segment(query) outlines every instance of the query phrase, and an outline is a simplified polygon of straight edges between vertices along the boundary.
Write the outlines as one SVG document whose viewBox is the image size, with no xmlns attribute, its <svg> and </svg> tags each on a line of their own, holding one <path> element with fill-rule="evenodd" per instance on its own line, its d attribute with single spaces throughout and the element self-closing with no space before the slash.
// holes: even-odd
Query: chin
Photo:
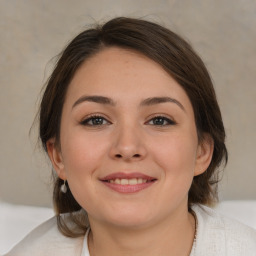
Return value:
<svg viewBox="0 0 256 256">
<path fill-rule="evenodd" d="M 118 210 L 114 212 L 118 213 L 117 214 L 113 216 L 113 215 L 105 218 L 108 219 L 108 222 L 115 226 L 119 227 L 120 228 L 127 228 L 136 229 L 150 225 L 148 224 L 152 222 L 153 222 L 153 218 L 152 214 L 140 211 L 141 210 L 131 211 Z"/>
</svg>

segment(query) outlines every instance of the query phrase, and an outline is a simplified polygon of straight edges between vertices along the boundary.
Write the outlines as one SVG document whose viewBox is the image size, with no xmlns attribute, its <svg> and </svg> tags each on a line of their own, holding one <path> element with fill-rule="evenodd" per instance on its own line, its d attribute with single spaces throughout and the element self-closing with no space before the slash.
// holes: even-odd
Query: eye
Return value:
<svg viewBox="0 0 256 256">
<path fill-rule="evenodd" d="M 91 116 L 82 121 L 81 124 L 85 126 L 101 126 L 106 125 L 111 123 L 103 117 L 102 116 L 94 115 L 95 116 Z"/>
<path fill-rule="evenodd" d="M 177 124 L 174 121 L 169 118 L 168 118 L 164 116 L 157 116 L 153 118 L 149 121 L 147 123 L 151 125 L 160 126 L 164 126 Z"/>
</svg>

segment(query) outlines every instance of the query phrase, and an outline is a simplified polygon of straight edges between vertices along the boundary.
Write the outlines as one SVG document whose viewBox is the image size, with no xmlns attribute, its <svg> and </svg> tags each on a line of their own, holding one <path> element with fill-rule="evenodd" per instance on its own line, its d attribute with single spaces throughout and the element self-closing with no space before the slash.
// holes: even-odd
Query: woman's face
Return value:
<svg viewBox="0 0 256 256">
<path fill-rule="evenodd" d="M 181 87 L 161 66 L 144 56 L 133 51 L 112 47 L 103 50 L 85 62 L 76 73 L 68 89 L 63 109 L 60 135 L 61 151 L 54 147 L 54 139 L 48 142 L 48 151 L 56 171 L 61 179 L 67 179 L 70 188 L 76 200 L 88 213 L 90 221 L 98 222 L 120 226 L 146 226 L 167 218 L 173 214 L 187 211 L 188 193 L 193 177 L 205 171 L 210 161 L 212 150 L 212 146 L 208 143 L 199 145 L 192 106 L 188 97 Z"/>
</svg>

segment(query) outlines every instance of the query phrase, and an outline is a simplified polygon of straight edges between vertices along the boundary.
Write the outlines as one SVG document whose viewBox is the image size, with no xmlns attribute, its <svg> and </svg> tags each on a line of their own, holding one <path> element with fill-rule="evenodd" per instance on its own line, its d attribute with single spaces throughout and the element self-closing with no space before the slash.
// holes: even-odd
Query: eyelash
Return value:
<svg viewBox="0 0 256 256">
<path fill-rule="evenodd" d="M 160 120 L 164 122 L 166 124 L 150 124 L 153 125 L 162 127 L 165 126 L 174 125 L 177 123 L 171 119 L 161 115 L 157 115 L 159 116 L 155 116 L 148 121 L 147 123 L 150 123 L 152 121 L 156 121 L 158 118 L 158 122 Z"/>
<path fill-rule="evenodd" d="M 111 122 L 109 121 L 104 117 L 100 115 L 91 115 L 80 123 L 81 125 L 88 126 L 92 126 L 90 127 L 97 126 L 102 126 L 111 124 Z M 163 127 L 166 126 L 174 125 L 177 123 L 171 119 L 166 117 L 162 115 L 158 115 L 153 117 L 148 121 L 147 120 L 146 124 Z M 150 122 L 155 121 L 158 119 L 161 123 L 161 121 L 165 124 L 150 124 Z M 92 123 L 97 120 L 97 119 L 101 120 L 101 123 Z"/>
<path fill-rule="evenodd" d="M 88 126 L 102 126 L 107 124 L 111 124 L 107 119 L 100 115 L 92 115 L 90 116 L 81 122 L 81 125 Z M 89 124 L 89 122 L 92 122 L 98 119 L 101 119 L 103 122 L 106 121 L 108 122 L 104 124 L 92 124 L 94 123 Z"/>
</svg>

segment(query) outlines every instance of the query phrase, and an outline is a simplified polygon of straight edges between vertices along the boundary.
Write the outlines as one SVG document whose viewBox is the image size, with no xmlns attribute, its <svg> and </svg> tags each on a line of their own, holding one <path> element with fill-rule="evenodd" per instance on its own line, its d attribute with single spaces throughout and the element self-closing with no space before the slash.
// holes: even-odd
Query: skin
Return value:
<svg viewBox="0 0 256 256">
<path fill-rule="evenodd" d="M 193 109 L 190 100 L 179 84 L 158 64 L 137 52 L 111 47 L 103 50 L 89 59 L 79 68 L 69 86 L 63 108 L 60 136 L 60 145 L 56 145 L 54 137 L 47 142 L 48 153 L 55 169 L 60 178 L 68 181 L 71 191 L 78 202 L 88 213 L 91 229 L 89 240 L 89 247 L 91 255 L 170 255 L 189 255 L 193 243 L 195 228 L 195 222 L 187 207 L 188 193 L 193 177 L 204 172 L 210 164 L 213 148 L 213 143 L 211 137 L 205 134 L 205 139 L 199 144 L 196 128 Z M 150 186 L 135 193 L 122 193 L 112 190 L 99 179 L 115 172 L 129 173 L 138 172 L 153 177 L 157 180 Z M 110 97 L 114 104 L 99 103 L 81 99 L 85 96 L 96 96 Z M 142 105 L 143 100 L 155 97 L 170 97 L 176 101 Z M 98 115 L 99 119 L 90 119 L 92 115 Z M 100 125 L 94 125 L 96 120 Z"/>
</svg>

